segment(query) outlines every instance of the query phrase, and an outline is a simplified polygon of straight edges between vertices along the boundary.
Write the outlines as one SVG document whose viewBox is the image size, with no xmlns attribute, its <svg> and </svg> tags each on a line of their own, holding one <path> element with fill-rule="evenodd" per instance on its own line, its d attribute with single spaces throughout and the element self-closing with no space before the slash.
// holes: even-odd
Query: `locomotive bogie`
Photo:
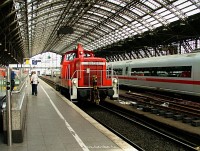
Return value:
<svg viewBox="0 0 200 151">
<path fill-rule="evenodd" d="M 108 96 L 109 97 L 113 97 L 114 95 L 114 90 L 111 88 L 103 88 L 99 89 L 99 92 L 100 100 L 106 100 L 104 99 Z M 78 94 L 78 98 L 86 98 L 84 99 L 90 98 L 90 96 L 92 92 L 92 90 L 91 92 L 92 88 L 88 88 L 84 89 L 78 89 L 78 93 L 76 94 Z"/>
</svg>

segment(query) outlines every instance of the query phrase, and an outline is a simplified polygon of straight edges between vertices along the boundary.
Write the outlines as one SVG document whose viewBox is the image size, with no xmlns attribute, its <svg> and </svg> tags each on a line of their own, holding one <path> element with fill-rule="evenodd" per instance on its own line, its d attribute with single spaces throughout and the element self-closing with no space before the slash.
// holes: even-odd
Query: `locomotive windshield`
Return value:
<svg viewBox="0 0 200 151">
<path fill-rule="evenodd" d="M 91 57 L 90 53 L 84 53 L 84 57 Z"/>
<path fill-rule="evenodd" d="M 73 53 L 66 54 L 66 60 L 69 61 L 67 60 L 72 60 L 76 58 L 76 53 L 73 52 Z"/>
</svg>

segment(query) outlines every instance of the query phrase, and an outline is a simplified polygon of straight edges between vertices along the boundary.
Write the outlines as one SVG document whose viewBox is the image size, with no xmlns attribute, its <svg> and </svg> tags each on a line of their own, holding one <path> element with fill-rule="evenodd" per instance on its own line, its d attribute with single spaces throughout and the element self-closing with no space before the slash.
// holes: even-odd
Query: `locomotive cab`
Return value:
<svg viewBox="0 0 200 151">
<path fill-rule="evenodd" d="M 103 100 L 108 96 L 112 98 L 118 98 L 118 79 L 114 75 L 110 75 L 106 74 L 109 73 L 106 68 L 106 59 L 102 58 L 94 57 L 94 53 L 91 51 L 87 50 L 83 50 L 82 46 L 79 44 L 76 50 L 69 51 L 64 54 L 62 58 L 61 67 L 61 86 L 65 88 L 66 88 L 69 93 L 69 98 L 72 100 L 81 99 L 93 101 L 97 103 L 101 100 Z"/>
</svg>

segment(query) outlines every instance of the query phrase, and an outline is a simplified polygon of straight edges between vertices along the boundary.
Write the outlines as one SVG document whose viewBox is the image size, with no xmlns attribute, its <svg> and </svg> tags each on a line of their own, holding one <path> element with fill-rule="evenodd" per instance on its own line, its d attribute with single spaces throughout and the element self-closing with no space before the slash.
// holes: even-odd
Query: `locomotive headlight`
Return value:
<svg viewBox="0 0 200 151">
<path fill-rule="evenodd" d="M 76 80 L 74 80 L 73 82 L 74 86 L 76 84 Z"/>
<path fill-rule="evenodd" d="M 114 79 L 113 82 L 115 85 L 117 83 L 117 79 Z"/>
<path fill-rule="evenodd" d="M 116 88 L 117 87 L 117 83 L 118 81 L 115 77 L 113 80 L 113 88 Z"/>
</svg>

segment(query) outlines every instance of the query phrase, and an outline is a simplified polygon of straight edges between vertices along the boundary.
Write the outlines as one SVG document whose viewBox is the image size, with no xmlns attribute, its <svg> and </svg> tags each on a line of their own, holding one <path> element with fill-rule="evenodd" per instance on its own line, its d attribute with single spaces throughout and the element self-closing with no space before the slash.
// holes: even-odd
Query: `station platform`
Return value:
<svg viewBox="0 0 200 151">
<path fill-rule="evenodd" d="M 38 95 L 36 96 L 31 94 L 31 86 L 29 83 L 27 86 L 28 99 L 27 108 L 26 123 L 24 137 L 24 141 L 21 143 L 13 143 L 12 146 L 9 146 L 3 142 L 2 134 L 0 140 L 0 151 L 90 151 L 133 151 L 137 150 L 104 127 L 85 113 L 71 102 L 64 97 L 58 92 L 41 80 L 38 86 Z"/>
</svg>

